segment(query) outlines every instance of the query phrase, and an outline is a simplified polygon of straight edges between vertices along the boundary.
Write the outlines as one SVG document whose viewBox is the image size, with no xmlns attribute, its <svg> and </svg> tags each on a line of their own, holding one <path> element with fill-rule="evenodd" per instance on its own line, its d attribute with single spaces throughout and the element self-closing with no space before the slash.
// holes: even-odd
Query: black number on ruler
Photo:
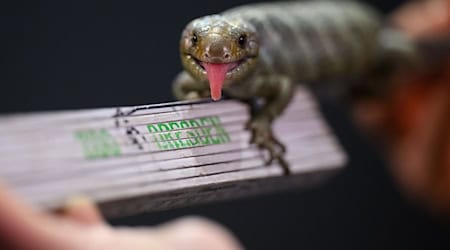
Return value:
<svg viewBox="0 0 450 250">
<path fill-rule="evenodd" d="M 133 144 L 137 146 L 139 150 L 143 150 L 144 149 L 143 145 L 139 139 L 139 137 L 142 141 L 147 142 L 147 138 L 139 132 L 140 131 L 133 126 L 129 126 L 129 120 L 125 118 L 130 114 L 128 113 L 126 114 L 122 112 L 120 108 L 116 108 L 116 113 L 113 117 L 115 118 L 115 126 L 118 128 L 123 126 L 125 129 L 125 133 L 132 143 Z"/>
</svg>

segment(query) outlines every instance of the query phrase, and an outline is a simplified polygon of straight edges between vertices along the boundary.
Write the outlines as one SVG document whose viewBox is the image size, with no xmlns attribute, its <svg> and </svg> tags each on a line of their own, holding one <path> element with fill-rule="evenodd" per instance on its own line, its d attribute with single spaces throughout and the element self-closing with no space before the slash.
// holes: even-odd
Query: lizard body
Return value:
<svg viewBox="0 0 450 250">
<path fill-rule="evenodd" d="M 364 75 L 380 61 L 385 47 L 381 41 L 382 31 L 381 19 L 377 13 L 363 4 L 349 1 L 302 1 L 298 2 L 257 3 L 232 8 L 219 14 L 197 18 L 190 22 L 183 31 L 180 43 L 180 55 L 184 70 L 175 79 L 173 87 L 176 98 L 184 100 L 201 98 L 211 96 L 213 100 L 220 100 L 222 91 L 230 97 L 250 103 L 253 110 L 252 117 L 247 126 L 252 132 L 252 142 L 263 148 L 268 149 L 271 154 L 270 162 L 277 158 L 288 172 L 288 167 L 283 158 L 284 146 L 272 133 L 271 126 L 274 119 L 283 112 L 291 99 L 296 83 L 313 83 L 321 80 L 354 77 Z M 263 105 L 257 105 L 255 100 L 262 100 Z"/>
</svg>

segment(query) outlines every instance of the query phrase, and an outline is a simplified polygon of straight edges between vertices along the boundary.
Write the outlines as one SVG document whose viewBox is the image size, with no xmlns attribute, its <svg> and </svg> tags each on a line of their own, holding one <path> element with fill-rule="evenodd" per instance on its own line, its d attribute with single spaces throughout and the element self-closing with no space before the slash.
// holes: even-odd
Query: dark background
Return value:
<svg viewBox="0 0 450 250">
<path fill-rule="evenodd" d="M 173 100 L 171 93 L 171 80 L 181 69 L 178 57 L 178 39 L 183 26 L 192 18 L 221 11 L 227 8 L 250 1 L 239 0 L 217 1 L 146 1 L 10 1 L 0 3 L 0 59 L 0 113 L 86 108 L 166 102 Z M 450 249 L 450 235 L 447 227 L 437 219 L 404 198 L 389 174 L 388 169 L 379 155 L 351 123 L 346 108 L 323 97 L 321 103 L 324 113 L 350 155 L 351 160 L 347 168 L 322 186 L 309 189 L 223 202 L 157 213 L 145 214 L 112 220 L 114 225 L 153 225 L 184 215 L 199 215 L 209 217 L 229 227 L 248 249 Z M 400 1 L 371 1 L 374 5 L 384 12 L 392 10 Z"/>
</svg>

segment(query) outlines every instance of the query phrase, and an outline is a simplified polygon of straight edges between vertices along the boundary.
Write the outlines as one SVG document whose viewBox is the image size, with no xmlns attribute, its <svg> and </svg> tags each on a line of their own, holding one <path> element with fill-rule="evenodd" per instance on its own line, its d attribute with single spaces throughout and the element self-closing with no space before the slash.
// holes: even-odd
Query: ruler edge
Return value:
<svg viewBox="0 0 450 250">
<path fill-rule="evenodd" d="M 229 181 L 187 188 L 180 190 L 174 190 L 121 199 L 105 201 L 97 203 L 103 216 L 108 219 L 117 219 L 123 217 L 139 214 L 160 212 L 177 209 L 193 208 L 199 206 L 205 206 L 216 202 L 223 203 L 237 201 L 247 197 L 251 198 L 255 198 L 287 191 L 295 190 L 300 191 L 324 182 L 336 175 L 343 169 L 347 161 L 346 158 L 340 166 L 335 166 L 307 172 L 297 173 L 289 176 L 279 175 L 262 178 L 255 178 L 236 181 Z M 179 193 L 183 198 L 171 204 L 163 204 L 173 200 L 168 198 Z M 195 200 L 191 196 L 198 196 L 198 192 L 202 192 L 199 199 Z M 230 190 L 239 190 L 239 192 L 230 192 Z M 203 189 L 210 190 L 210 192 L 202 191 Z"/>
</svg>

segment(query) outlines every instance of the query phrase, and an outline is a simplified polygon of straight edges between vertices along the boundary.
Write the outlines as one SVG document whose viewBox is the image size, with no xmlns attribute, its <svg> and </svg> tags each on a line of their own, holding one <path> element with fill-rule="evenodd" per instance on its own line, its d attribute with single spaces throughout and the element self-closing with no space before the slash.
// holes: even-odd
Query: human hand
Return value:
<svg viewBox="0 0 450 250">
<path fill-rule="evenodd" d="M 136 228 L 126 227 L 113 228 L 104 221 L 96 206 L 86 198 L 78 197 L 70 200 L 61 213 L 50 213 L 43 211 L 38 211 L 29 206 L 4 186 L 0 185 L 0 249 L 55 249 L 62 250 L 69 249 L 73 250 L 104 249 L 141 249 L 164 250 L 199 250 L 203 249 L 228 250 L 234 250 L 243 249 L 232 235 L 223 227 L 205 219 L 194 217 L 180 219 L 155 227 Z"/>
<path fill-rule="evenodd" d="M 410 71 L 399 72 L 392 79 L 394 86 L 388 95 L 381 98 L 374 98 L 361 101 L 355 104 L 354 114 L 356 122 L 377 140 L 386 151 L 393 175 L 408 196 L 424 204 L 433 211 L 440 214 L 450 214 L 450 57 L 443 56 L 443 60 L 438 63 L 433 62 L 433 66 L 416 72 Z M 392 18 L 393 24 L 401 29 L 415 39 L 423 39 L 441 37 L 450 34 L 450 0 L 431 0 L 429 1 L 412 1 L 393 13 Z"/>
<path fill-rule="evenodd" d="M 415 38 L 422 37 L 429 37 L 448 33 L 450 25 L 450 0 L 437 0 L 419 1 L 411 1 L 394 12 L 391 18 L 394 25 L 407 32 L 410 36 Z"/>
</svg>

